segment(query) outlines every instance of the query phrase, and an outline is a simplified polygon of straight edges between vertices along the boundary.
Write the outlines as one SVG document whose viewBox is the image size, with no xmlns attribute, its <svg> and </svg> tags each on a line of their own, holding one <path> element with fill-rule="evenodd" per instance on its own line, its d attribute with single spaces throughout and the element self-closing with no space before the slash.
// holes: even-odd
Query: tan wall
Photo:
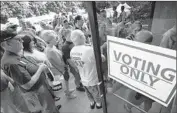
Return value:
<svg viewBox="0 0 177 113">
<path fill-rule="evenodd" d="M 169 1 L 158 1 L 157 3 L 156 1 L 155 7 L 153 19 L 152 25 L 152 29 L 151 30 L 154 35 L 153 44 L 155 45 L 159 45 L 161 41 L 163 33 L 167 31 L 168 29 L 172 28 L 175 23 L 176 19 L 177 11 L 177 2 L 171 1 L 167 2 Z"/>
</svg>

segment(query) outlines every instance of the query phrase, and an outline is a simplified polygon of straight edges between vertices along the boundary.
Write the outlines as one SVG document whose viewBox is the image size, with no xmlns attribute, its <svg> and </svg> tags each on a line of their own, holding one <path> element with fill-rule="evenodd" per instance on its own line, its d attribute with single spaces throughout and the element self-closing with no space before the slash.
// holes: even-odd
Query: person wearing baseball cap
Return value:
<svg viewBox="0 0 177 113">
<path fill-rule="evenodd" d="M 1 36 L 0 40 L 1 44 L 1 46 L 4 52 L 3 53 L 1 57 L 1 68 L 4 74 L 8 77 L 14 79 L 7 73 L 8 71 L 6 68 L 9 63 L 13 59 L 11 59 L 13 53 L 16 53 L 20 55 L 20 53 L 23 47 L 22 44 L 22 40 L 17 37 L 17 33 L 12 31 L 12 30 L 7 29 L 2 31 L 0 31 Z M 15 90 L 15 92 L 11 92 L 13 97 L 11 101 L 16 106 L 20 104 L 20 102 L 24 102 L 24 101 L 19 99 L 19 98 L 15 96 L 14 98 L 14 95 L 16 95 Z M 20 111 L 24 111 L 22 110 L 26 109 L 26 105 L 22 106 L 20 106 L 19 109 Z M 5 82 L 6 81 L 1 81 L 1 84 L 4 84 L 3 86 L 5 86 Z M 6 111 L 6 108 L 3 109 Z M 3 102 L 2 106 L 4 104 Z M 7 54 L 8 52 L 8 56 Z M 12 54 L 10 54 L 11 52 Z M 16 88 L 14 89 L 16 90 Z M 3 79 L 3 76 L 2 77 Z M 3 96 L 3 93 L 2 94 Z M 7 98 L 7 95 L 6 96 Z"/>
<path fill-rule="evenodd" d="M 11 95 L 13 94 L 11 94 L 14 90 L 14 88 L 12 84 L 15 82 L 8 76 L 4 73 L 2 69 L 1 70 L 1 80 L 0 85 L 1 83 L 0 87 L 1 86 L 0 88 L 1 100 L 2 98 L 1 102 L 1 106 L 3 110 L 4 113 L 8 113 L 13 111 L 13 113 L 19 113 L 19 112 L 13 102 L 10 96 Z M 0 40 L 1 44 L 5 41 L 11 40 L 12 38 L 16 36 L 16 34 L 14 33 L 12 33 L 8 31 L 1 31 L 1 36 Z M 1 57 L 2 59 L 3 53 L 2 51 Z M 10 92 L 9 88 L 10 88 L 12 92 Z M 3 50 L 4 51 L 2 47 L 0 48 L 2 49 L 1 51 Z"/>
<path fill-rule="evenodd" d="M 79 71 L 81 79 L 82 84 L 83 84 L 87 95 L 89 100 L 90 100 L 90 108 L 93 109 L 94 109 L 96 103 L 96 108 L 98 109 L 102 108 L 101 100 L 100 95 L 97 84 L 98 84 L 98 77 L 96 68 L 96 64 L 93 47 L 91 46 L 85 45 L 85 37 L 84 33 L 80 30 L 74 30 L 71 34 L 71 39 L 75 46 L 71 49 L 70 56 L 71 58 L 74 62 Z M 102 54 L 102 61 L 106 59 L 104 57 Z"/>
<path fill-rule="evenodd" d="M 38 64 L 35 60 L 31 60 L 34 58 L 27 58 L 23 56 L 23 42 L 21 38 L 25 35 L 21 34 L 16 35 L 18 34 L 16 32 L 12 32 L 9 30 L 3 30 L 5 31 L 1 31 L 1 45 L 5 52 L 4 53 L 1 60 L 1 67 L 5 74 L 13 79 L 16 85 L 20 88 L 22 92 L 21 93 L 17 91 L 20 94 L 14 94 L 17 95 L 13 98 L 16 105 L 18 105 L 19 104 L 21 105 L 20 108 L 23 112 L 33 112 L 35 113 L 41 111 L 45 111 L 49 110 L 51 113 L 56 112 L 54 113 L 58 113 L 57 109 L 55 107 L 55 103 L 48 89 L 47 89 L 44 81 L 45 77 L 44 71 L 48 68 L 47 67 L 44 63 Z M 29 98 L 34 102 L 35 106 L 31 104 L 28 100 L 25 99 Z M 30 97 L 34 95 L 35 95 L 34 99 Z M 47 104 L 47 107 L 43 107 L 46 106 Z M 24 103 L 22 104 L 19 103 Z"/>
</svg>

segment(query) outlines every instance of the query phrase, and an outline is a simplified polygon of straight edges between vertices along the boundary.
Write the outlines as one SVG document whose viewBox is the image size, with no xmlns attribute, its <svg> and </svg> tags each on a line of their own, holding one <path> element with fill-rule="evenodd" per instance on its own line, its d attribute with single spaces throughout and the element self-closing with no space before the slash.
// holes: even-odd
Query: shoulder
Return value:
<svg viewBox="0 0 177 113">
<path fill-rule="evenodd" d="M 77 46 L 75 46 L 71 49 L 70 53 L 78 51 L 77 50 Z"/>
<path fill-rule="evenodd" d="M 50 57 L 51 56 L 55 55 L 56 53 L 56 51 L 52 49 L 46 51 L 46 55 Z"/>
<path fill-rule="evenodd" d="M 86 46 L 83 47 L 83 50 L 87 53 L 93 53 L 94 51 L 93 47 L 91 46 L 86 45 Z"/>
<path fill-rule="evenodd" d="M 63 51 L 69 51 L 74 47 L 73 43 L 69 44 L 67 42 L 63 45 L 62 50 Z"/>
<path fill-rule="evenodd" d="M 3 58 L 2 56 L 1 62 L 1 66 L 3 69 L 7 69 L 7 67 L 9 67 L 13 65 L 14 65 L 18 66 L 16 65 L 20 64 L 20 60 L 10 58 L 6 56 L 4 56 Z"/>
<path fill-rule="evenodd" d="M 2 66 L 4 67 L 2 67 L 4 72 L 9 76 L 12 74 L 17 74 L 13 71 L 15 70 L 17 71 L 21 68 L 19 67 L 25 67 L 26 64 L 24 63 L 18 63 L 20 64 L 12 63 L 7 63 Z"/>
<path fill-rule="evenodd" d="M 52 48 L 46 48 L 45 51 L 46 54 L 49 54 L 54 52 L 56 51 Z"/>
</svg>

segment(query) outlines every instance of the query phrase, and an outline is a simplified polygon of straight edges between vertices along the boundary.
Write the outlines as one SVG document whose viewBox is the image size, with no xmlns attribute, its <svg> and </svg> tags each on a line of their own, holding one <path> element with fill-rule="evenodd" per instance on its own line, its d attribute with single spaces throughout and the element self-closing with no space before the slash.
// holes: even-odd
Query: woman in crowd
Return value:
<svg viewBox="0 0 177 113">
<path fill-rule="evenodd" d="M 32 36 L 30 32 L 23 32 L 23 38 L 22 36 L 23 44 L 23 48 L 25 57 L 26 56 L 30 56 L 41 62 L 47 62 L 45 63 L 49 64 L 48 66 L 49 66 L 51 65 L 50 64 L 47 59 L 47 58 L 44 53 L 37 50 L 36 48 L 37 40 L 34 36 L 33 34 Z"/>
<path fill-rule="evenodd" d="M 47 113 L 58 113 L 58 111 L 55 106 L 55 103 L 49 91 L 46 87 L 45 83 L 46 77 L 45 73 L 44 73 L 47 68 L 47 66 L 43 63 L 38 64 L 33 58 L 29 57 L 27 58 L 22 55 L 23 51 L 22 36 L 21 34 L 18 35 L 14 33 L 12 33 L 6 30 L 7 31 L 2 31 L 1 33 L 3 40 L 1 43 L 2 46 L 5 51 L 2 58 L 1 66 L 4 72 L 14 80 L 14 81 L 19 87 L 21 91 L 22 99 L 24 99 L 27 107 L 26 112 L 40 113 L 38 112 Z"/>
<path fill-rule="evenodd" d="M 45 63 L 48 67 L 49 69 L 51 66 L 51 65 L 46 56 L 44 53 L 40 52 L 37 50 L 36 50 L 35 46 L 34 46 L 36 42 L 36 38 L 29 36 L 31 35 L 24 34 L 23 38 L 22 36 L 23 44 L 23 54 L 25 57 L 29 57 L 29 56 L 33 58 L 39 63 Z M 55 100 L 55 101 L 60 100 L 60 98 L 55 96 L 53 91 L 52 91 L 51 87 L 48 86 L 48 88 L 50 91 L 52 95 Z M 49 78 L 53 81 L 54 78 L 52 77 L 53 73 L 52 72 L 48 70 L 48 71 L 47 73 L 51 75 L 50 77 L 52 78 Z M 59 105 L 58 108 L 60 107 Z"/>
<path fill-rule="evenodd" d="M 42 32 L 42 37 L 47 44 L 47 46 L 45 50 L 45 53 L 48 59 L 54 68 L 56 68 L 60 74 L 61 75 L 64 75 L 64 77 L 65 81 L 66 91 L 65 89 L 65 94 L 68 99 L 71 99 L 76 98 L 76 95 L 75 95 L 71 93 L 75 90 L 70 91 L 69 88 L 69 73 L 65 74 L 65 75 L 64 74 L 65 70 L 66 72 L 67 67 L 63 60 L 62 53 L 61 51 L 56 49 L 55 45 L 57 44 L 57 35 L 54 31 L 50 30 L 46 30 Z"/>
</svg>

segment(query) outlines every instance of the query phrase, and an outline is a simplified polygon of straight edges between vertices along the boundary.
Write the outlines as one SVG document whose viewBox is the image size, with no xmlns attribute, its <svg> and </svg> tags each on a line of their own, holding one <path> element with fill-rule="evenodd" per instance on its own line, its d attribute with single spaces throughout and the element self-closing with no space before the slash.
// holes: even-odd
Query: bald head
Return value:
<svg viewBox="0 0 177 113">
<path fill-rule="evenodd" d="M 71 40 L 74 44 L 75 45 L 84 45 L 85 43 L 85 37 L 84 33 L 80 30 L 75 30 L 71 32 Z"/>
<path fill-rule="evenodd" d="M 151 32 L 146 30 L 141 30 L 143 31 L 139 31 L 135 36 L 135 40 L 139 42 L 146 43 L 152 43 L 153 37 L 152 33 Z"/>
</svg>

